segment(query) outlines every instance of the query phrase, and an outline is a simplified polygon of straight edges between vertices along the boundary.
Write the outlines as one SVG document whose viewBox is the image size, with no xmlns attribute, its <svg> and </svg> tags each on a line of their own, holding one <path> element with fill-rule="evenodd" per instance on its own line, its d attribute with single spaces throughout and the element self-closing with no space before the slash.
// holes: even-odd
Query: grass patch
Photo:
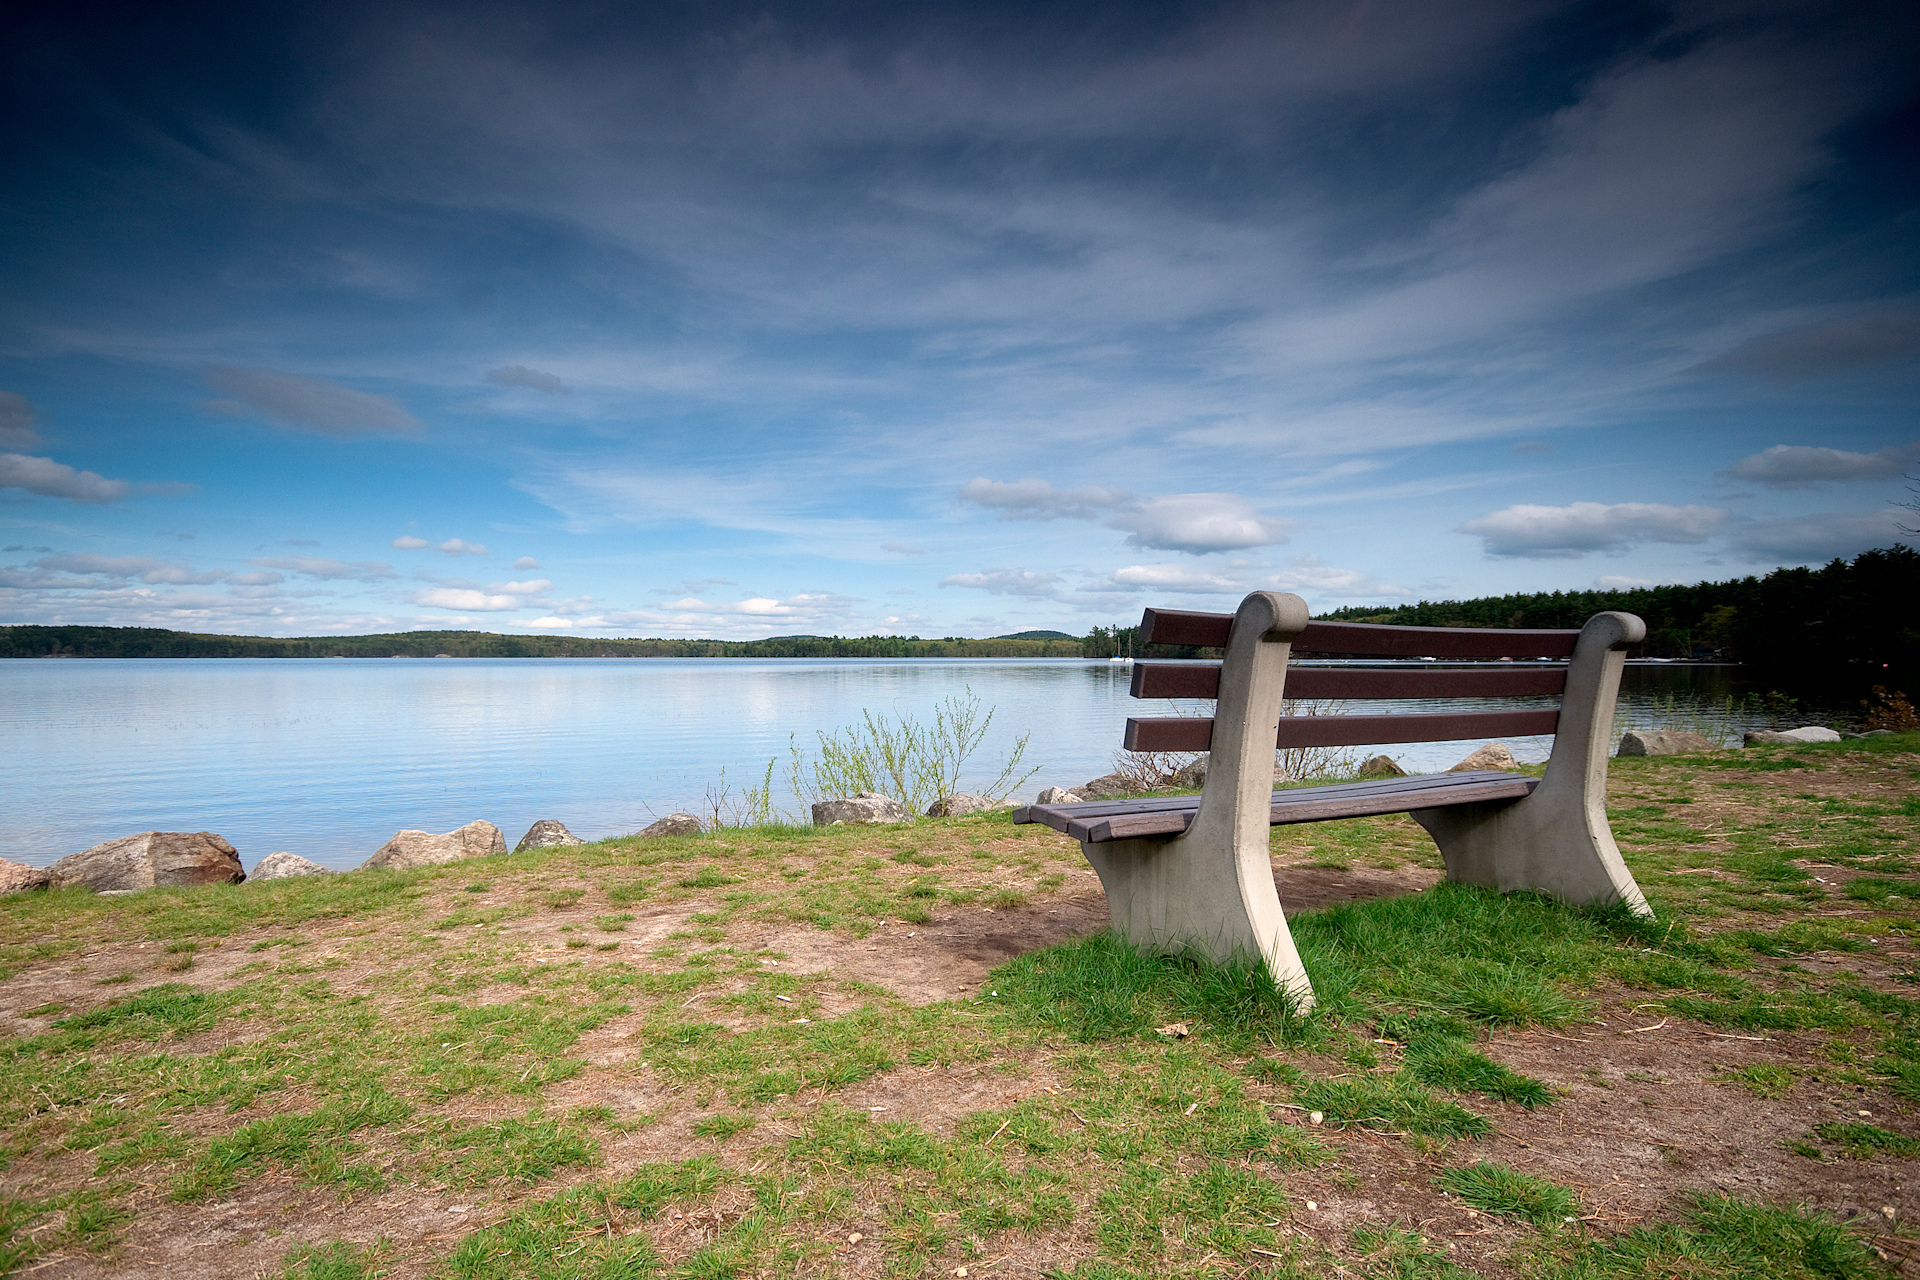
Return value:
<svg viewBox="0 0 1920 1280">
<path fill-rule="evenodd" d="M 1516 1218 L 1542 1226 L 1557 1224 L 1577 1219 L 1580 1211 L 1578 1199 L 1572 1191 L 1551 1181 L 1527 1174 L 1498 1163 L 1482 1161 L 1444 1172 L 1437 1181 L 1443 1188 L 1467 1203 L 1486 1212 Z"/>
</svg>

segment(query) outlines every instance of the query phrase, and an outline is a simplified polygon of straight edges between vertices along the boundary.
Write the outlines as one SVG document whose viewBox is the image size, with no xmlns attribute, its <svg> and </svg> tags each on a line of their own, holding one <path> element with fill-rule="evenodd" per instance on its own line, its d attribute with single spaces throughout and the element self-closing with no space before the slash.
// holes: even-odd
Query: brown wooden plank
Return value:
<svg viewBox="0 0 1920 1280">
<path fill-rule="evenodd" d="M 1226 645 L 1230 632 L 1233 615 L 1149 608 L 1144 611 L 1138 639 L 1143 644 L 1192 645 L 1218 647 Z"/>
<path fill-rule="evenodd" d="M 1495 628 L 1437 628 L 1325 622 L 1310 622 L 1304 632 L 1293 642 L 1293 651 L 1378 656 L 1457 658 L 1525 658 L 1570 656 L 1579 632 L 1571 630 L 1530 630 Z"/>
<path fill-rule="evenodd" d="M 1292 667 L 1286 677 L 1285 693 L 1288 698 L 1342 700 L 1457 697 L 1550 696 L 1563 692 L 1566 673 L 1564 666 L 1515 665 L 1492 669 L 1464 670 L 1419 668 L 1404 670 Z M 1218 696 L 1219 664 L 1135 663 L 1130 691 L 1134 697 L 1212 699 Z"/>
<path fill-rule="evenodd" d="M 1388 785 L 1346 784 L 1273 792 L 1269 816 L 1272 826 L 1445 807 L 1463 804 L 1520 799 L 1537 787 L 1539 779 L 1487 770 L 1469 773 L 1386 780 Z M 1117 839 L 1170 837 L 1185 832 L 1197 810 L 1199 797 L 1186 797 L 1181 807 L 1126 813 L 1092 814 L 1087 805 L 1033 807 L 1039 814 L 1028 821 L 1042 821 L 1080 840 L 1095 844 Z"/>
<path fill-rule="evenodd" d="M 1428 715 L 1343 716 L 1285 716 L 1280 722 L 1276 745 L 1280 748 L 1319 746 L 1347 746 L 1554 734 L 1559 714 L 1556 708 L 1513 711 L 1469 712 Z M 1128 718 L 1122 745 L 1129 751 L 1193 752 L 1211 750 L 1212 719 L 1208 718 Z"/>
<path fill-rule="evenodd" d="M 1570 656 L 1579 632 L 1575 630 L 1531 630 L 1500 628 L 1440 628 L 1312 621 L 1293 644 L 1294 651 L 1379 656 L 1457 658 L 1526 658 Z M 1221 647 L 1228 643 L 1233 615 L 1149 608 L 1143 612 L 1140 642 Z"/>
</svg>

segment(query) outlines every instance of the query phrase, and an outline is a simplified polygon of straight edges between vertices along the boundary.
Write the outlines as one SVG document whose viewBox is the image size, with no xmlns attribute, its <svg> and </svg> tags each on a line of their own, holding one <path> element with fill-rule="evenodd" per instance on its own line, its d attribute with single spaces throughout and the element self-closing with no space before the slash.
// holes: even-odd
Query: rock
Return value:
<svg viewBox="0 0 1920 1280">
<path fill-rule="evenodd" d="M 1621 738 L 1617 754 L 1623 757 L 1671 756 L 1701 753 L 1720 749 L 1715 743 L 1701 735 L 1689 732 L 1669 730 L 1643 729 L 1626 731 Z"/>
<path fill-rule="evenodd" d="M 654 822 L 636 834 L 636 838 L 653 838 L 696 835 L 702 832 L 701 820 L 690 813 L 676 812 Z"/>
<path fill-rule="evenodd" d="M 871 792 L 861 792 L 849 797 L 833 799 L 814 803 L 811 808 L 814 825 L 894 823 L 912 822 L 914 816 L 905 806 L 888 796 Z"/>
<path fill-rule="evenodd" d="M 433 865 L 441 865 L 474 857 L 507 853 L 503 834 L 490 822 L 475 821 L 453 831 L 437 835 L 412 829 L 402 830 L 363 864 L 360 869 L 404 870 Z"/>
<path fill-rule="evenodd" d="M 1116 772 L 1099 777 L 1072 789 L 1078 794 L 1089 799 L 1100 799 L 1115 798 L 1135 793 L 1139 789 L 1124 776 Z"/>
<path fill-rule="evenodd" d="M 1815 726 L 1806 726 L 1786 731 L 1775 731 L 1757 730 L 1745 732 L 1742 746 L 1769 745 L 1802 745 L 1810 743 L 1840 741 L 1840 735 L 1833 730 Z"/>
<path fill-rule="evenodd" d="M 97 892 L 241 882 L 247 879 L 235 847 L 211 831 L 194 833 L 149 831 L 105 843 L 61 859 L 48 868 L 56 886 L 81 885 Z"/>
<path fill-rule="evenodd" d="M 1209 768 L 1209 756 L 1203 755 L 1174 774 L 1168 784 L 1172 789 L 1187 790 L 1204 788 Z M 1292 779 L 1284 767 L 1276 764 L 1272 775 L 1275 788 Z"/>
<path fill-rule="evenodd" d="M 955 793 L 936 800 L 927 810 L 927 816 L 934 817 L 960 816 L 997 810 L 1009 806 L 984 796 L 970 793 Z"/>
<path fill-rule="evenodd" d="M 49 869 L 36 868 L 0 858 L 0 894 L 49 888 L 55 879 Z"/>
<path fill-rule="evenodd" d="M 332 870 L 308 859 L 285 851 L 280 851 L 266 856 L 259 861 L 251 874 L 251 880 L 258 881 L 306 876 L 335 874 Z"/>
<path fill-rule="evenodd" d="M 1406 771 L 1392 758 L 1381 753 L 1365 761 L 1360 767 L 1358 774 L 1361 778 L 1374 777 L 1399 777 L 1408 776 Z"/>
<path fill-rule="evenodd" d="M 1501 743 L 1487 743 L 1445 771 L 1509 770 L 1515 768 L 1517 763 L 1509 748 Z"/>
<path fill-rule="evenodd" d="M 573 835 L 562 822 L 551 819 L 543 819 L 534 823 L 514 848 L 515 853 L 532 849 L 580 845 L 584 843 Z"/>
<path fill-rule="evenodd" d="M 1063 788 L 1054 787 L 1045 789 L 1038 795 L 1036 803 L 1042 805 L 1083 803 L 1087 798 L 1075 791 Z"/>
<path fill-rule="evenodd" d="M 1892 736 L 1894 731 L 1886 729 L 1873 729 L 1865 731 L 1858 736 L 1862 738 L 1866 738 L 1880 736 Z"/>
</svg>

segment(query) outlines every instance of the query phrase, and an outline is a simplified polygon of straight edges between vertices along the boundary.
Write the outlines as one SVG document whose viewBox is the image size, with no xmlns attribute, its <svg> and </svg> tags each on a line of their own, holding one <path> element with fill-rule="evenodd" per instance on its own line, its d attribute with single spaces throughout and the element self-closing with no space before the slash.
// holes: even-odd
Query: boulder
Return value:
<svg viewBox="0 0 1920 1280">
<path fill-rule="evenodd" d="M 1380 754 L 1366 760 L 1359 768 L 1358 776 L 1363 778 L 1376 777 L 1401 777 L 1408 776 L 1406 771 L 1397 762 L 1387 755 Z"/>
<path fill-rule="evenodd" d="M 266 856 L 259 861 L 251 874 L 251 880 L 258 881 L 306 876 L 334 874 L 332 870 L 308 859 L 285 851 L 279 851 Z"/>
<path fill-rule="evenodd" d="M 886 795 L 870 792 L 861 792 L 849 797 L 833 799 L 814 803 L 811 808 L 813 821 L 816 826 L 847 824 L 900 823 L 913 821 L 913 814 L 901 803 Z"/>
<path fill-rule="evenodd" d="M 1840 735 L 1832 729 L 1814 726 L 1804 726 L 1793 730 L 1779 731 L 1756 730 L 1745 732 L 1743 739 L 1743 746 L 1768 745 L 1802 745 L 1810 743 L 1840 741 Z"/>
<path fill-rule="evenodd" d="M 675 812 L 654 822 L 636 834 L 636 838 L 653 838 L 696 835 L 700 834 L 703 828 L 699 818 L 689 813 Z"/>
<path fill-rule="evenodd" d="M 1007 807 L 1004 803 L 974 793 L 955 793 L 936 800 L 927 810 L 927 816 L 934 817 L 960 816 L 983 812 L 988 812 Z"/>
<path fill-rule="evenodd" d="M 1511 770 L 1518 764 L 1508 747 L 1501 743 L 1487 743 L 1445 771 Z"/>
<path fill-rule="evenodd" d="M 1702 753 L 1721 749 L 1715 743 L 1701 735 L 1689 732 L 1669 730 L 1642 729 L 1625 731 L 1621 738 L 1617 753 L 1621 757 L 1671 756 Z"/>
<path fill-rule="evenodd" d="M 1089 799 L 1100 799 L 1115 798 L 1132 794 L 1139 790 L 1135 784 L 1120 773 L 1114 772 L 1094 779 L 1072 790 Z"/>
<path fill-rule="evenodd" d="M 1189 790 L 1204 788 L 1208 772 L 1210 756 L 1203 755 L 1174 774 L 1168 784 L 1172 789 Z M 1273 783 L 1276 788 L 1291 780 L 1291 776 L 1283 766 L 1276 764 L 1273 771 Z"/>
<path fill-rule="evenodd" d="M 1081 803 L 1089 799 L 1075 791 L 1063 788 L 1053 787 L 1044 790 L 1037 796 L 1036 803 L 1042 805 L 1050 805 Z"/>
<path fill-rule="evenodd" d="M 584 843 L 573 835 L 563 823 L 552 819 L 542 819 L 532 825 L 514 848 L 515 853 L 526 851 L 531 849 L 579 845 Z"/>
<path fill-rule="evenodd" d="M 194 833 L 150 831 L 108 842 L 61 859 L 48 868 L 56 886 L 80 885 L 98 892 L 241 882 L 247 878 L 235 848 L 219 835 L 209 832 Z"/>
<path fill-rule="evenodd" d="M 48 869 L 32 867 L 0 858 L 0 894 L 48 888 L 53 883 L 54 877 Z"/>
<path fill-rule="evenodd" d="M 453 831 L 437 835 L 410 829 L 400 831 L 365 862 L 360 869 L 404 870 L 433 865 L 441 865 L 475 857 L 507 853 L 503 834 L 490 822 L 475 821 Z"/>
</svg>

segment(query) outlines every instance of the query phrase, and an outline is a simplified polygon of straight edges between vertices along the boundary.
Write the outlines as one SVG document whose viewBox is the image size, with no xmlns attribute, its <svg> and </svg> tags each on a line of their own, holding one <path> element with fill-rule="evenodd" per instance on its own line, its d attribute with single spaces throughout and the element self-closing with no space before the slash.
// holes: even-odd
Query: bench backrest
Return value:
<svg viewBox="0 0 1920 1280">
<path fill-rule="evenodd" d="M 1419 627 L 1309 621 L 1291 640 L 1291 651 L 1367 657 L 1513 660 L 1494 669 L 1288 668 L 1283 687 L 1288 700 L 1361 700 L 1458 697 L 1483 698 L 1559 695 L 1566 689 L 1569 665 L 1582 631 Z M 1276 748 L 1357 745 L 1552 734 L 1558 731 L 1561 711 L 1558 707 L 1497 711 L 1478 710 L 1418 715 L 1281 715 L 1275 742 Z M 1221 663 L 1135 663 L 1131 691 L 1136 698 L 1218 698 Z M 1140 642 L 1226 648 L 1235 615 L 1146 609 L 1140 631 Z M 1200 717 L 1137 717 L 1128 719 L 1124 747 L 1136 751 L 1208 751 L 1212 744 L 1214 720 Z"/>
</svg>

